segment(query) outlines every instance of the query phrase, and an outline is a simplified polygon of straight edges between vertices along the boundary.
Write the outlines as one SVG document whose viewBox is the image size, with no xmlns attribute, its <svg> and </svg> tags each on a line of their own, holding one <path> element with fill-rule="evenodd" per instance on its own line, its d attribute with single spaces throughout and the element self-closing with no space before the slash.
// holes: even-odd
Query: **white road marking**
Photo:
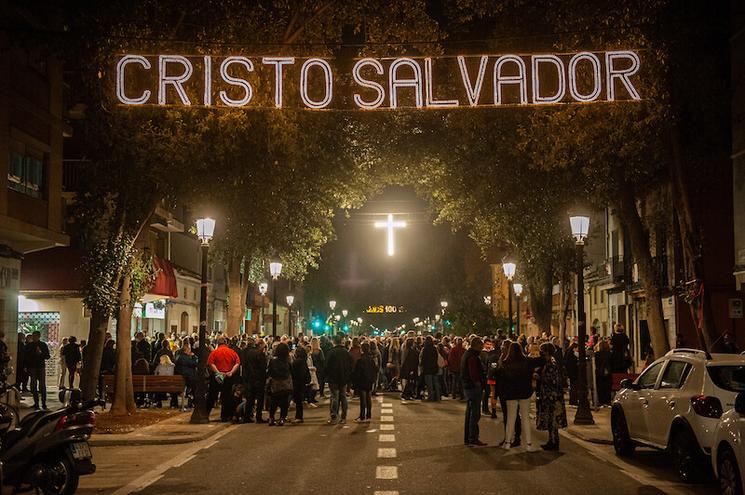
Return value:
<svg viewBox="0 0 745 495">
<path fill-rule="evenodd" d="M 379 437 L 379 441 L 382 442 L 395 442 L 395 434 L 380 434 Z"/>
<path fill-rule="evenodd" d="M 378 458 L 393 458 L 397 457 L 397 453 L 395 448 L 378 448 Z"/>
<path fill-rule="evenodd" d="M 143 490 L 163 477 L 164 473 L 173 467 L 177 467 L 183 465 L 194 457 L 196 453 L 208 446 L 214 445 L 219 438 L 235 430 L 239 425 L 233 425 L 217 433 L 208 439 L 194 443 L 184 448 L 180 453 L 169 460 L 155 467 L 151 470 L 111 494 L 112 495 L 126 495 Z"/>
<path fill-rule="evenodd" d="M 387 409 L 381 409 L 381 414 L 393 414 L 393 410 L 389 408 Z"/>
<path fill-rule="evenodd" d="M 374 495 L 399 495 L 399 492 L 397 491 L 376 491 L 375 490 Z"/>
<path fill-rule="evenodd" d="M 392 424 L 381 424 L 380 426 L 380 430 L 383 431 L 393 431 L 395 428 L 396 427 Z"/>
<path fill-rule="evenodd" d="M 382 402 L 381 407 L 392 407 L 392 403 L 383 403 Z"/>
<path fill-rule="evenodd" d="M 377 429 L 370 429 L 365 431 L 367 432 L 365 433 L 374 433 L 378 431 Z"/>
<path fill-rule="evenodd" d="M 397 466 L 377 466 L 376 471 L 376 479 L 385 479 L 390 480 L 398 478 L 398 470 Z"/>
<path fill-rule="evenodd" d="M 380 421 L 383 422 L 393 422 L 394 419 L 393 416 L 389 415 L 385 416 L 381 416 Z"/>
</svg>

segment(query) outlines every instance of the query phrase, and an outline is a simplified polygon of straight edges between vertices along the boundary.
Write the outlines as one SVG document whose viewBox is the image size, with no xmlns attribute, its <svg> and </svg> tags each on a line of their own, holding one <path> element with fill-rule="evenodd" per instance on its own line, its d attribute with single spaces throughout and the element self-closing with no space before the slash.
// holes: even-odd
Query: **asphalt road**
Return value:
<svg viewBox="0 0 745 495">
<path fill-rule="evenodd" d="M 503 436 L 502 421 L 481 417 L 482 440 L 490 446 L 476 449 L 462 445 L 464 404 L 454 401 L 445 401 L 439 404 L 414 402 L 403 404 L 394 396 L 387 395 L 373 405 L 374 420 L 368 425 L 327 426 L 327 407 L 308 410 L 305 424 L 271 428 L 265 425 L 238 425 L 225 430 L 221 436 L 197 444 L 144 447 L 106 447 L 93 450 L 100 472 L 81 481 L 81 494 L 106 493 L 120 495 L 139 493 L 144 495 L 277 493 L 338 495 L 347 494 L 530 494 L 555 492 L 565 494 L 705 494 L 717 492 L 713 484 L 686 486 L 677 482 L 662 453 L 642 450 L 632 462 L 621 461 L 614 456 L 611 447 L 591 444 L 563 437 L 560 453 L 529 453 L 516 449 L 507 452 L 495 447 Z M 349 419 L 355 418 L 359 403 L 352 401 Z M 546 441 L 545 434 L 537 433 L 538 444 Z"/>
</svg>

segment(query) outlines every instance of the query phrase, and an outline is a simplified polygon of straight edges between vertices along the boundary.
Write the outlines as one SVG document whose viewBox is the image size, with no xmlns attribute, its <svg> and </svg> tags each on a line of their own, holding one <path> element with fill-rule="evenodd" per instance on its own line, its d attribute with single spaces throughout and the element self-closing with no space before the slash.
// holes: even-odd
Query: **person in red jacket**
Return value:
<svg viewBox="0 0 745 495">
<path fill-rule="evenodd" d="M 221 399 L 221 421 L 226 422 L 232 419 L 236 404 L 234 404 L 232 386 L 238 382 L 239 376 L 238 370 L 240 366 L 240 359 L 238 355 L 234 350 L 227 346 L 227 340 L 223 337 L 218 338 L 218 348 L 211 352 L 207 361 L 207 365 L 212 374 L 210 382 L 207 406 L 208 414 L 214 406 L 219 392 Z"/>
<path fill-rule="evenodd" d="M 448 355 L 448 365 L 450 381 L 449 390 L 453 399 L 459 398 L 463 401 L 465 399 L 460 373 L 460 366 L 462 357 L 465 352 L 463 345 L 463 339 L 460 337 L 456 337 L 454 343 L 454 344 Z"/>
</svg>

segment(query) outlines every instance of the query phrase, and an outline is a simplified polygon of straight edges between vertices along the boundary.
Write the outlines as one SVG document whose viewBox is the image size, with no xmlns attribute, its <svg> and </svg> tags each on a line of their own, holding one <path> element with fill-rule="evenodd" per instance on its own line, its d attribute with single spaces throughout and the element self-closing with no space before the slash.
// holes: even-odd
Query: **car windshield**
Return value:
<svg viewBox="0 0 745 495">
<path fill-rule="evenodd" d="M 718 366 L 708 366 L 707 368 L 709 375 L 716 386 L 725 390 L 733 392 L 738 392 L 745 391 L 745 366 L 741 365 L 720 365 Z"/>
</svg>

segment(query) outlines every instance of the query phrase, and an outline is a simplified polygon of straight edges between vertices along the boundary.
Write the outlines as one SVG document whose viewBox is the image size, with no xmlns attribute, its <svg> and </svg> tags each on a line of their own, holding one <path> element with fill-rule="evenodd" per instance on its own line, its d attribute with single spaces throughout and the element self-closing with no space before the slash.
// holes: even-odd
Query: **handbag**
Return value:
<svg viewBox="0 0 745 495">
<path fill-rule="evenodd" d="M 291 391 L 293 390 L 293 384 L 292 377 L 290 376 L 283 379 L 278 379 L 270 378 L 270 390 L 272 394 Z"/>
</svg>

